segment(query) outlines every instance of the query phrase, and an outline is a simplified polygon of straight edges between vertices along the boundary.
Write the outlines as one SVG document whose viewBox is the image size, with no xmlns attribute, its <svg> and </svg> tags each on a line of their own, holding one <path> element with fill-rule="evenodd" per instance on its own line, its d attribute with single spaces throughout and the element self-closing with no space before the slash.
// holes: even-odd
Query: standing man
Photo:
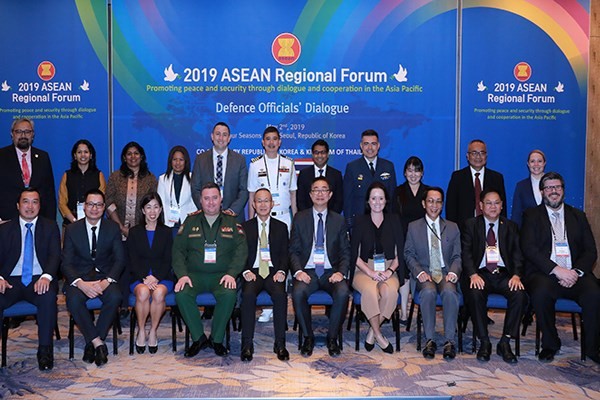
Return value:
<svg viewBox="0 0 600 400">
<path fill-rule="evenodd" d="M 242 319 L 242 342 L 241 361 L 251 361 L 254 353 L 253 341 L 256 318 L 256 298 L 263 289 L 269 294 L 274 305 L 273 313 L 275 340 L 273 349 L 280 361 L 289 360 L 289 353 L 286 348 L 286 341 L 285 336 L 287 312 L 287 296 L 285 284 L 288 268 L 288 228 L 283 222 L 271 217 L 271 211 L 273 207 L 272 197 L 268 189 L 262 188 L 255 192 L 253 202 L 257 216 L 247 221 L 242 224 L 247 237 L 248 255 L 245 269 L 242 274 L 244 280 L 243 287 L 241 311 Z"/>
<path fill-rule="evenodd" d="M 201 190 L 201 211 L 189 215 L 175 237 L 173 247 L 173 269 L 178 279 L 174 289 L 176 293 L 176 301 L 184 320 L 191 332 L 193 342 L 183 356 L 192 357 L 211 344 L 216 355 L 224 356 L 229 352 L 223 344 L 226 325 L 231 316 L 236 300 L 236 278 L 245 266 L 248 251 L 244 232 L 242 227 L 233 216 L 222 212 L 222 202 L 220 189 L 214 182 L 208 182 Z M 197 294 L 211 292 L 217 300 L 212 320 L 211 341 L 206 337 L 196 302 Z"/>
<path fill-rule="evenodd" d="M 586 216 L 583 212 L 565 203 L 565 181 L 559 173 L 549 172 L 541 178 L 539 188 L 542 193 L 543 204 L 525 211 L 522 233 L 522 246 L 527 262 L 527 285 L 536 317 L 542 331 L 542 350 L 539 354 L 539 361 L 551 362 L 561 345 L 555 323 L 555 304 L 558 298 L 568 298 L 576 301 L 582 309 L 582 316 L 585 323 L 585 341 L 582 345 L 588 358 L 600 364 L 599 346 L 600 330 L 600 289 L 592 270 L 597 258 L 596 244 Z"/>
<path fill-rule="evenodd" d="M 493 189 L 498 193 L 503 204 L 506 203 L 505 189 L 503 175 L 486 167 L 487 161 L 487 146 L 482 140 L 476 139 L 469 143 L 466 156 L 469 165 L 462 169 L 453 172 L 448 186 L 446 206 L 446 218 L 456 223 L 462 228 L 464 222 L 468 219 L 482 214 L 480 194 L 485 189 Z M 506 217 L 506 210 L 503 209 L 501 215 Z"/>
<path fill-rule="evenodd" d="M 319 139 L 312 144 L 311 152 L 313 163 L 313 167 L 307 167 L 301 170 L 298 177 L 298 192 L 297 196 L 298 212 L 313 206 L 310 196 L 310 187 L 315 177 L 325 176 L 329 183 L 332 193 L 332 197 L 327 207 L 337 213 L 342 213 L 343 209 L 343 183 L 341 171 L 338 170 L 328 165 L 329 155 L 329 145 L 325 140 Z"/>
<path fill-rule="evenodd" d="M 312 329 L 311 310 L 308 304 L 308 297 L 320 288 L 332 296 L 333 302 L 329 315 L 329 325 L 327 337 L 327 347 L 330 356 L 335 357 L 341 354 L 338 338 L 347 309 L 349 292 L 347 280 L 351 255 L 348 237 L 344 219 L 341 215 L 327 208 L 327 204 L 332 195 L 328 181 L 323 177 L 315 178 L 311 186 L 311 196 L 313 207 L 298 213 L 294 218 L 290 243 L 290 254 L 291 270 L 294 280 L 292 296 L 295 311 L 304 339 L 300 354 L 307 357 L 312 355 L 314 344 L 314 334 Z"/>
<path fill-rule="evenodd" d="M 0 220 L 4 221 L 18 217 L 18 212 L 14 205 L 18 200 L 20 194 L 24 188 L 33 187 L 37 189 L 40 196 L 43 200 L 41 204 L 40 215 L 52 220 L 56 220 L 56 199 L 53 172 L 48 153 L 32 146 L 35 135 L 33 120 L 21 118 L 13 121 L 11 128 L 12 145 L 0 149 L 0 182 L 2 182 L 2 189 L 0 193 Z"/>
<path fill-rule="evenodd" d="M 108 362 L 108 350 L 104 341 L 113 322 L 122 299 L 122 294 L 116 279 L 120 277 L 126 262 L 125 252 L 121 239 L 120 227 L 114 222 L 103 218 L 105 210 L 105 194 L 99 190 L 93 189 L 86 194 L 84 208 L 85 218 L 68 225 L 65 232 L 63 251 L 62 272 L 66 279 L 66 302 L 69 310 L 85 338 L 86 344 L 82 361 L 90 363 L 95 362 L 98 367 Z M 102 302 L 102 308 L 95 323 L 86 306 L 86 300 L 98 297 Z"/>
<path fill-rule="evenodd" d="M 426 213 L 425 217 L 409 223 L 404 252 L 404 256 L 408 267 L 417 281 L 417 288 L 420 298 L 420 308 L 422 313 L 426 344 L 422 352 L 425 359 L 434 359 L 437 346 L 435 339 L 435 323 L 436 303 L 438 292 L 442 298 L 445 343 L 443 349 L 443 358 L 449 360 L 454 359 L 456 355 L 455 337 L 459 307 L 459 295 L 457 289 L 457 284 L 462 270 L 461 261 L 461 248 L 460 233 L 457 225 L 453 222 L 444 220 L 440 215 L 443 208 L 444 194 L 442 189 L 438 187 L 431 187 L 425 193 L 422 203 Z"/>
<path fill-rule="evenodd" d="M 221 192 L 223 210 L 236 217 L 241 224 L 245 219 L 245 208 L 248 198 L 247 184 L 248 174 L 245 158 L 238 153 L 228 148 L 231 139 L 229 126 L 224 122 L 217 122 L 213 128 L 211 135 L 213 148 L 196 156 L 192 176 L 192 197 L 197 207 L 201 209 L 200 193 L 203 186 L 209 182 L 214 182 L 219 188 Z"/>
<path fill-rule="evenodd" d="M 472 318 L 474 329 L 481 342 L 476 358 L 481 361 L 489 361 L 491 353 L 491 344 L 488 334 L 487 311 L 488 293 L 498 293 L 507 298 L 508 304 L 505 316 L 502 336 L 497 346 L 497 353 L 508 363 L 516 363 L 517 359 L 511 350 L 510 339 L 519 336 L 519 325 L 528 300 L 521 278 L 523 274 L 523 259 L 519 243 L 518 226 L 501 214 L 503 204 L 499 192 L 493 189 L 484 189 L 481 193 L 481 202 L 482 215 L 467 220 L 462 231 L 463 291 Z"/>
<path fill-rule="evenodd" d="M 38 346 L 37 357 L 39 369 L 43 371 L 52 369 L 54 360 L 53 353 L 53 332 L 57 318 L 57 282 L 56 277 L 60 263 L 60 236 L 56 221 L 39 216 L 41 205 L 40 194 L 36 189 L 28 188 L 22 191 L 17 206 L 19 216 L 0 226 L 0 321 L 3 320 L 3 311 L 20 300 L 25 300 L 35 305 L 38 309 L 37 319 L 38 329 Z"/>
<path fill-rule="evenodd" d="M 378 181 L 383 182 L 389 197 L 395 192 L 396 186 L 396 175 L 394 166 L 392 162 L 378 157 L 378 152 L 380 148 L 380 144 L 377 132 L 371 129 L 362 132 L 360 146 L 363 157 L 348 163 L 345 171 L 343 185 L 344 198 L 343 202 L 344 210 L 344 214 L 349 229 L 352 227 L 355 215 L 361 215 L 365 213 L 365 201 L 367 190 L 373 181 Z M 387 203 L 392 207 L 393 203 L 392 199 L 387 198 Z"/>
</svg>

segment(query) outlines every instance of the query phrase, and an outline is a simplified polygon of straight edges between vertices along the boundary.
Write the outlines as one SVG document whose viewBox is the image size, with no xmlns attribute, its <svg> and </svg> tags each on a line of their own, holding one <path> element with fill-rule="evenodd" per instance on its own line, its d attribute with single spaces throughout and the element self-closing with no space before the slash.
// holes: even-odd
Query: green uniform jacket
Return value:
<svg viewBox="0 0 600 400">
<path fill-rule="evenodd" d="M 199 212 L 187 217 L 184 223 L 180 228 L 174 240 L 172 257 L 173 269 L 178 279 L 191 273 L 227 274 L 235 278 L 244 268 L 247 257 L 247 245 L 243 229 L 233 216 L 222 213 L 218 216 L 212 227 L 210 227 L 203 213 Z M 216 243 L 216 263 L 204 263 L 205 243 L 211 244 Z"/>
</svg>

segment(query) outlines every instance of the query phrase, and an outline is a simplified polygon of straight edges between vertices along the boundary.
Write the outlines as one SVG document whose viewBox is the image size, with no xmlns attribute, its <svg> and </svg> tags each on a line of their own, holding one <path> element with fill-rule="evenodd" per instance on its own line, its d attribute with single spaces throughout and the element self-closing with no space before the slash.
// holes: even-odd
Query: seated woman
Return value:
<svg viewBox="0 0 600 400">
<path fill-rule="evenodd" d="M 147 339 L 148 348 L 150 353 L 156 353 L 158 349 L 157 329 L 165 309 L 165 297 L 174 287 L 171 263 L 172 235 L 170 229 L 164 225 L 162 203 L 159 195 L 155 192 L 151 192 L 142 197 L 140 208 L 146 222 L 130 228 L 127 244 L 129 255 L 132 279 L 130 290 L 136 297 L 135 311 L 137 316 L 138 330 L 136 341 L 136 350 L 139 354 L 144 353 Z M 152 322 L 147 336 L 145 326 L 149 315 Z"/>
<path fill-rule="evenodd" d="M 367 214 L 357 217 L 353 231 L 352 240 L 352 256 L 351 260 L 355 260 L 356 267 L 352 283 L 353 288 L 361 293 L 362 310 L 368 320 L 370 327 L 365 343 L 365 349 L 370 352 L 374 347 L 375 341 L 384 352 L 393 354 L 393 346 L 382 334 L 380 327 L 384 321 L 389 320 L 397 305 L 398 297 L 399 281 L 404 282 L 404 274 L 405 268 L 403 256 L 404 235 L 399 215 L 384 213 L 387 195 L 385 187 L 381 182 L 373 182 L 367 192 Z"/>
</svg>

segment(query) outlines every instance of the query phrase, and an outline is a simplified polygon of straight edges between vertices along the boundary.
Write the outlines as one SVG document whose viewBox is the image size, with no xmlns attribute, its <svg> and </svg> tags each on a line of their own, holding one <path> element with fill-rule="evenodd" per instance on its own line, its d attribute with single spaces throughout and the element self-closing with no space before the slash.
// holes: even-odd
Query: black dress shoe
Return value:
<svg viewBox="0 0 600 400">
<path fill-rule="evenodd" d="M 504 362 L 511 364 L 517 363 L 518 362 L 517 358 L 513 353 L 510 346 L 510 343 L 506 342 L 499 342 L 497 345 L 497 355 L 501 356 Z"/>
<path fill-rule="evenodd" d="M 141 346 L 136 343 L 135 345 L 136 351 L 139 354 L 143 354 L 145 352 L 146 346 Z"/>
<path fill-rule="evenodd" d="M 393 354 L 394 351 L 393 346 L 390 342 L 386 340 L 387 341 L 387 345 L 383 345 L 377 340 L 376 339 L 377 344 L 381 349 L 384 353 L 391 354 Z"/>
<path fill-rule="evenodd" d="M 206 336 L 203 334 L 199 339 L 198 341 L 194 341 L 191 345 L 184 353 L 184 357 L 188 358 L 196 356 L 200 351 L 208 347 L 209 346 L 209 342 Z"/>
<path fill-rule="evenodd" d="M 446 341 L 443 348 L 443 358 L 446 360 L 453 360 L 456 356 L 456 350 L 455 345 L 451 342 L 450 341 Z"/>
<path fill-rule="evenodd" d="M 336 357 L 340 355 L 341 351 L 336 338 L 328 338 L 327 340 L 327 344 L 328 352 L 331 357 Z"/>
<path fill-rule="evenodd" d="M 241 352 L 241 357 L 240 355 L 241 361 L 251 361 L 253 358 L 253 350 L 252 346 L 244 346 Z"/>
<path fill-rule="evenodd" d="M 54 360 L 52 348 L 51 346 L 43 346 L 46 348 L 40 348 L 37 353 L 38 364 L 40 371 L 48 371 L 53 369 Z"/>
<path fill-rule="evenodd" d="M 305 337 L 304 340 L 303 344 L 301 348 L 301 355 L 308 357 L 312 355 L 314 347 L 314 337 L 310 336 L 311 337 Z"/>
<path fill-rule="evenodd" d="M 108 349 L 105 343 L 101 345 L 96 347 L 95 350 L 95 363 L 97 366 L 101 366 L 107 363 L 108 359 Z"/>
<path fill-rule="evenodd" d="M 227 355 L 228 353 L 228 351 L 226 347 L 221 343 L 213 343 L 213 349 L 215 354 L 222 357 Z"/>
<path fill-rule="evenodd" d="M 374 343 L 375 339 L 373 330 L 371 329 L 373 328 L 369 328 L 369 330 L 365 339 L 364 346 L 366 351 L 367 350 L 369 352 L 373 350 L 375 345 Z M 373 342 L 372 343 L 368 341 L 370 340 Z"/>
<path fill-rule="evenodd" d="M 87 363 L 94 363 L 95 359 L 95 350 L 94 346 L 91 342 L 85 345 L 84 352 L 82 360 Z"/>
<path fill-rule="evenodd" d="M 542 349 L 538 356 L 539 361 L 546 362 L 550 362 L 554 360 L 554 357 L 557 352 L 557 350 L 547 349 Z"/>
<path fill-rule="evenodd" d="M 425 347 L 422 351 L 424 358 L 428 359 L 432 359 L 435 357 L 435 353 L 437 349 L 437 344 L 431 339 L 429 339 L 426 343 Z"/>
<path fill-rule="evenodd" d="M 488 339 L 487 341 L 482 341 L 476 357 L 478 361 L 486 361 L 486 362 L 490 360 L 491 352 L 491 344 Z"/>
<path fill-rule="evenodd" d="M 154 354 L 157 353 L 158 349 L 158 345 L 154 346 L 148 346 L 148 349 L 150 354 Z"/>
<path fill-rule="evenodd" d="M 276 346 L 274 348 L 274 352 L 277 356 L 278 360 L 282 361 L 286 361 L 289 360 L 289 353 L 285 346 L 285 345 Z"/>
</svg>

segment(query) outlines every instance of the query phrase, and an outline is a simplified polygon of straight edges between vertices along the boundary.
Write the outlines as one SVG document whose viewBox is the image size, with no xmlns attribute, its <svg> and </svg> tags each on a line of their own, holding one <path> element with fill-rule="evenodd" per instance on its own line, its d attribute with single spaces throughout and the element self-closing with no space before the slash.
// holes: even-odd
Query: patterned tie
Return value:
<svg viewBox="0 0 600 400">
<path fill-rule="evenodd" d="M 218 154 L 217 158 L 216 177 L 215 183 L 220 187 L 224 186 L 223 185 L 223 156 Z"/>
<path fill-rule="evenodd" d="M 482 211 L 480 203 L 480 196 L 482 189 L 481 182 L 479 178 L 480 174 L 479 172 L 475 173 L 475 204 L 476 216 L 482 215 Z"/>
<path fill-rule="evenodd" d="M 486 238 L 487 247 L 488 246 L 496 246 L 496 237 L 493 229 L 494 225 L 494 223 L 490 223 Z M 489 272 L 493 272 L 495 271 L 497 267 L 497 263 L 495 262 L 487 262 L 486 260 L 486 267 Z"/>
<path fill-rule="evenodd" d="M 324 226 L 322 217 L 322 213 L 318 213 L 319 221 L 318 220 L 316 239 L 316 246 L 324 249 Z M 321 277 L 324 273 L 324 263 L 322 264 L 316 264 L 315 267 L 315 271 L 318 277 Z"/>
<path fill-rule="evenodd" d="M 22 270 L 22 276 L 21 280 L 24 286 L 28 286 L 32 281 L 33 265 L 33 255 L 34 251 L 33 244 L 33 234 L 31 229 L 33 225 L 32 223 L 26 223 L 25 225 L 27 229 L 24 246 L 24 252 Z"/>
<path fill-rule="evenodd" d="M 269 262 L 265 260 L 260 257 L 259 262 L 259 274 L 264 280 L 269 274 Z M 262 228 L 260 236 L 260 248 L 263 249 L 268 246 L 268 241 L 266 231 L 266 222 L 262 221 Z"/>
<path fill-rule="evenodd" d="M 562 222 L 560 218 L 560 213 L 555 211 L 552 214 L 552 225 L 554 232 L 555 241 L 557 240 L 563 242 L 565 241 L 565 236 Z M 556 256 L 555 254 L 556 264 L 562 267 L 568 269 L 567 261 L 567 257 L 563 256 Z"/>
<path fill-rule="evenodd" d="M 369 162 L 370 170 L 372 176 L 376 175 L 375 174 L 375 169 L 373 163 L 374 162 Z"/>
<path fill-rule="evenodd" d="M 30 181 L 31 176 L 28 164 L 26 158 L 27 153 L 22 153 L 22 158 L 21 162 L 22 170 L 22 176 L 23 182 L 25 187 L 29 187 Z"/>
<path fill-rule="evenodd" d="M 431 226 L 430 239 L 431 244 L 430 263 L 430 267 L 431 277 L 433 281 L 437 284 L 441 283 L 442 278 L 441 251 L 440 246 L 440 242 L 437 235 L 436 227 L 433 223 Z"/>
<path fill-rule="evenodd" d="M 97 227 L 96 226 L 92 226 L 94 227 L 91 227 L 92 233 L 92 242 L 91 247 L 92 245 L 91 252 L 91 258 L 95 260 L 97 251 L 97 240 L 96 231 Z"/>
</svg>

